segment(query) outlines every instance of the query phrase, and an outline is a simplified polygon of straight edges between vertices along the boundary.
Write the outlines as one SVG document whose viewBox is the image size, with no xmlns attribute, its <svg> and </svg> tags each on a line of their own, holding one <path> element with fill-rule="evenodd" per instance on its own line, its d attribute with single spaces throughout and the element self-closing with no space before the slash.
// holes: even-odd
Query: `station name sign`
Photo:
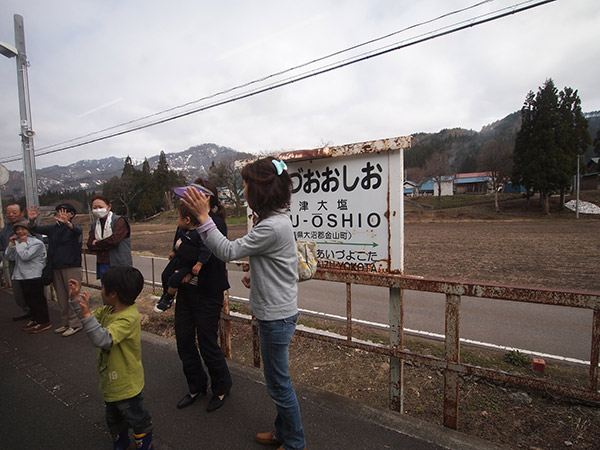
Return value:
<svg viewBox="0 0 600 450">
<path fill-rule="evenodd" d="M 395 226 L 390 221 L 390 196 L 402 196 L 402 192 L 390 193 L 390 181 L 397 177 L 399 182 L 391 184 L 402 186 L 402 173 L 390 169 L 390 151 L 372 151 L 351 153 L 340 157 L 329 157 L 286 161 L 293 185 L 290 215 L 296 240 L 313 241 L 317 243 L 320 268 L 373 273 L 390 271 L 390 239 Z"/>
</svg>

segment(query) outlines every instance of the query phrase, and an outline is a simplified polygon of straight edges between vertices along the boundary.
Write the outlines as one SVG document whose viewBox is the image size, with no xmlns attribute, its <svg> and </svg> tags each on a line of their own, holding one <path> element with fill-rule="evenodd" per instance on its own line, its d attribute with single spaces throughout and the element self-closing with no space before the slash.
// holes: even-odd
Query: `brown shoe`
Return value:
<svg viewBox="0 0 600 450">
<path fill-rule="evenodd" d="M 38 325 L 36 321 L 31 320 L 21 329 L 24 331 L 28 331 L 34 327 Z"/>
<path fill-rule="evenodd" d="M 271 431 L 267 432 L 261 433 L 256 434 L 255 440 L 260 444 L 265 445 L 279 445 L 283 443 L 284 442 L 280 439 L 276 438 L 275 433 L 275 431 Z"/>
<path fill-rule="evenodd" d="M 27 330 L 32 334 L 36 334 L 42 332 L 51 328 L 52 327 L 50 322 L 49 322 L 42 324 L 38 324 Z"/>
</svg>

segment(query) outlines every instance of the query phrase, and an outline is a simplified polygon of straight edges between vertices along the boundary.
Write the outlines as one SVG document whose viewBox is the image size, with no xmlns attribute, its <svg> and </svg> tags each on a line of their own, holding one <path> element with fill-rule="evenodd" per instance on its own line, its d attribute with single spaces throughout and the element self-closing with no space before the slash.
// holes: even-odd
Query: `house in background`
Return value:
<svg viewBox="0 0 600 450">
<path fill-rule="evenodd" d="M 432 178 L 428 178 L 423 180 L 422 180 L 418 187 L 418 192 L 420 196 L 427 196 L 438 195 L 438 182 Z M 452 176 L 442 176 L 441 183 L 441 196 L 449 196 L 454 195 L 454 187 L 453 183 L 454 177 Z"/>
<path fill-rule="evenodd" d="M 418 188 L 417 183 L 411 181 L 405 180 L 404 183 L 404 196 L 411 197 L 415 197 L 419 195 L 419 191 Z"/>
<path fill-rule="evenodd" d="M 503 185 L 503 187 L 502 192 L 508 194 L 523 194 L 527 192 L 527 191 L 524 186 L 520 185 L 516 185 L 512 184 L 513 183 L 509 181 L 505 181 Z"/>
<path fill-rule="evenodd" d="M 464 173 L 456 174 L 454 179 L 455 194 L 487 194 L 493 192 L 492 176 L 491 172 L 476 172 L 472 173 Z"/>
<path fill-rule="evenodd" d="M 453 176 L 443 176 L 441 195 L 446 196 L 457 194 L 493 194 L 492 172 L 476 172 L 474 173 L 460 173 Z M 413 182 L 405 182 L 404 191 L 405 196 L 434 196 L 438 195 L 438 183 L 432 178 L 424 178 L 414 190 L 410 190 L 408 184 Z M 526 192 L 525 187 L 518 185 L 513 185 L 507 179 L 500 185 L 504 193 L 522 193 Z M 591 189 L 597 189 L 593 186 Z M 594 176 L 598 175 L 595 172 Z"/>
<path fill-rule="evenodd" d="M 586 174 L 582 175 L 581 180 L 581 190 L 595 190 L 600 189 L 600 179 L 598 170 L 599 168 L 600 158 L 596 157 L 591 158 L 587 165 L 587 170 Z"/>
</svg>

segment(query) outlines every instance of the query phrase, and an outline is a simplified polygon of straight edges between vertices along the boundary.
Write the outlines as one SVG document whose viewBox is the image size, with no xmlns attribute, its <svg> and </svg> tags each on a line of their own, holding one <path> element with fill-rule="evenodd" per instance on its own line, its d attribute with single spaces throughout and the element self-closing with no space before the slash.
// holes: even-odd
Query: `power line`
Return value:
<svg viewBox="0 0 600 450">
<path fill-rule="evenodd" d="M 311 65 L 339 55 L 383 40 L 393 36 L 424 25 L 429 24 L 447 17 L 452 16 L 494 1 L 495 0 L 484 0 L 472 5 L 446 13 L 435 18 L 427 20 L 377 38 L 364 42 L 307 62 L 254 80 L 186 103 L 129 121 L 89 133 L 85 135 L 74 138 L 44 147 L 37 149 L 40 155 L 47 153 L 42 150 L 47 150 L 58 146 L 72 142 L 138 122 L 189 106 L 224 95 L 285 74 Z"/>
<path fill-rule="evenodd" d="M 557 0 L 544 0 L 531 4 L 533 0 L 529 0 L 457 23 L 452 25 L 417 36 L 412 41 L 407 40 L 335 63 L 283 80 L 221 100 L 201 106 L 144 124 L 137 125 L 127 129 L 85 140 L 81 142 L 49 150 L 60 143 L 42 149 L 35 153 L 39 156 L 54 153 L 104 140 L 157 125 L 203 111 L 247 98 L 329 72 L 379 56 L 437 38 L 493 21 L 550 3 Z M 178 109 L 202 101 L 202 99 L 164 111 L 109 128 L 108 130 L 117 128 Z M 209 99 L 259 82 L 255 81 L 244 84 L 205 98 Z M 102 130 L 82 137 L 76 138 L 66 142 L 72 142 L 107 130 Z M 7 159 L 13 157 L 7 157 L 1 162 L 11 162 L 19 159 Z M 313 62 L 298 66 L 305 67 Z M 276 75 L 272 75 L 262 79 L 265 80 Z M 319 61 L 328 57 L 324 57 L 314 61 Z M 292 69 L 278 73 L 285 73 Z M 478 5 L 488 2 L 479 2 Z"/>
</svg>

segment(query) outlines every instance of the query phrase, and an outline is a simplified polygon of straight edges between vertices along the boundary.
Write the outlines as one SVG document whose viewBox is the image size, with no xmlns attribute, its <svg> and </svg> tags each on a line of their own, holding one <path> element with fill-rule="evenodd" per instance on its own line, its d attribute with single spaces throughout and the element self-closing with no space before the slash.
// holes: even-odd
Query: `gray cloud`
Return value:
<svg viewBox="0 0 600 450">
<path fill-rule="evenodd" d="M 290 67 L 459 8 L 474 4 L 475 0 L 423 0 L 418 2 L 393 0 L 336 2 L 332 0 L 237 2 L 182 1 L 173 3 L 135 0 L 126 2 L 82 1 L 4 0 L 0 6 L 0 41 L 13 44 L 13 13 L 24 16 L 29 61 L 31 102 L 37 149 L 176 106 Z M 245 151 L 314 148 L 325 142 L 340 144 L 459 126 L 476 129 L 519 109 L 529 89 L 534 91 L 550 76 L 559 88 L 570 86 L 579 90 L 584 111 L 600 110 L 599 61 L 600 11 L 595 0 L 560 1 L 491 23 L 418 45 L 251 98 L 117 138 L 39 158 L 37 165 L 66 164 L 85 158 L 130 155 L 138 160 L 162 151 L 176 152 L 207 141 Z M 1 58 L 0 69 L 0 158 L 20 153 L 15 62 Z M 496 0 L 474 10 L 397 36 L 368 48 L 374 49 L 465 18 L 510 5 L 512 1 Z M 19 162 L 8 167 L 21 168 Z"/>
</svg>

